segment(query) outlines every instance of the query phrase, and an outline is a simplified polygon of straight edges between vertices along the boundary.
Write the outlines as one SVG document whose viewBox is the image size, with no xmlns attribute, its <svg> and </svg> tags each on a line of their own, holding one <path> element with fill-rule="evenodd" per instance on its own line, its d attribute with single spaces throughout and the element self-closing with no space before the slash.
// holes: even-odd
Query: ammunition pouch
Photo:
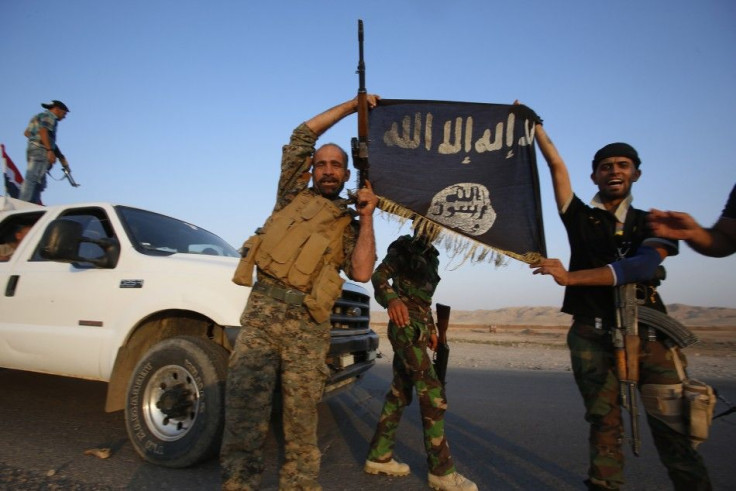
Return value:
<svg viewBox="0 0 736 491">
<path fill-rule="evenodd" d="M 312 290 L 304 299 L 304 304 L 309 311 L 311 316 L 319 323 L 327 321 L 330 317 L 335 302 L 341 293 L 344 281 L 340 276 L 338 271 L 334 266 L 327 264 L 322 269 L 314 282 Z"/>
<path fill-rule="evenodd" d="M 703 382 L 697 380 L 689 379 L 683 382 L 683 397 L 685 408 L 685 413 L 688 418 L 689 424 L 689 434 L 694 448 L 707 439 L 709 434 L 709 429 L 712 423 L 715 407 L 717 400 L 713 388 Z"/>
<path fill-rule="evenodd" d="M 648 414 L 661 421 L 679 433 L 687 435 L 687 430 L 686 419 L 684 415 L 683 384 L 647 384 L 640 387 L 643 404 Z"/>
<path fill-rule="evenodd" d="M 246 240 L 240 250 L 241 258 L 236 268 L 232 281 L 237 284 L 243 286 L 253 286 L 254 278 L 253 272 L 255 265 L 255 258 L 261 243 L 261 236 L 256 234 Z"/>
<path fill-rule="evenodd" d="M 698 380 L 687 378 L 677 353 L 673 348 L 672 353 L 678 373 L 683 380 L 682 384 L 648 384 L 641 386 L 641 393 L 643 402 L 648 414 L 658 419 L 679 433 L 690 437 L 692 447 L 696 448 L 707 439 L 712 422 L 717 399 L 712 387 Z"/>
</svg>

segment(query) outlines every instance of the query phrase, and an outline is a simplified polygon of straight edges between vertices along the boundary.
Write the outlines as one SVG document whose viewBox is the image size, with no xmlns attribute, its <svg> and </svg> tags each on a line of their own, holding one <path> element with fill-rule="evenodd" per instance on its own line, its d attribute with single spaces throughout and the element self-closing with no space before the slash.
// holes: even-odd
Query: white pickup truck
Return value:
<svg viewBox="0 0 736 491">
<path fill-rule="evenodd" d="M 187 467 L 217 454 L 223 425 L 223 402 L 228 356 L 240 325 L 239 319 L 251 289 L 230 282 L 240 254 L 219 237 L 192 224 L 146 210 L 104 202 L 44 207 L 0 196 L 0 243 L 11 242 L 18 226 L 32 226 L 10 258 L 0 264 L 0 367 L 109 382 L 105 411 L 125 410 L 126 429 L 137 452 L 147 461 L 169 467 Z M 349 384 L 374 365 L 379 339 L 369 326 L 369 296 L 363 288 L 347 282 L 332 314 L 332 346 L 326 362 L 332 372 L 326 391 Z"/>
</svg>

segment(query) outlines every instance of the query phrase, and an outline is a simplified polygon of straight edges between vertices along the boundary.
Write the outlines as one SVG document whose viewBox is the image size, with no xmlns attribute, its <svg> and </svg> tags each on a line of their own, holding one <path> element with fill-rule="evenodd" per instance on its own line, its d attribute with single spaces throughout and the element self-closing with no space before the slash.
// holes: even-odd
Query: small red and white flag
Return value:
<svg viewBox="0 0 736 491">
<path fill-rule="evenodd" d="M 6 153 L 4 145 L 0 144 L 2 151 L 2 163 L 6 195 L 15 198 L 19 197 L 20 192 L 23 181 L 23 177 L 21 173 L 10 158 Z"/>
</svg>

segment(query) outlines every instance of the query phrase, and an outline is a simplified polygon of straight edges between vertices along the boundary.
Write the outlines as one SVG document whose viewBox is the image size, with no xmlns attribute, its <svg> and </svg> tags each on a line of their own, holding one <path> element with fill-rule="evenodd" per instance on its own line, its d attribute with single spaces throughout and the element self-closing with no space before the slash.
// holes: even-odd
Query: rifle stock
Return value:
<svg viewBox="0 0 736 491">
<path fill-rule="evenodd" d="M 631 423 L 631 445 L 634 455 L 639 456 L 641 446 L 638 408 L 637 399 L 637 386 L 639 379 L 639 361 L 640 339 L 638 333 L 638 320 L 637 316 L 638 304 L 636 296 L 636 283 L 631 283 L 615 287 L 616 326 L 613 333 L 614 353 L 622 407 L 629 412 Z"/>
<path fill-rule="evenodd" d="M 451 307 L 443 304 L 436 303 L 437 317 L 438 345 L 433 358 L 433 362 L 436 374 L 441 383 L 445 386 L 446 375 L 450 349 L 447 343 L 447 331 L 449 324 L 449 320 Z"/>
<path fill-rule="evenodd" d="M 369 177 L 368 146 L 368 135 L 369 131 L 367 91 L 365 81 L 365 67 L 363 45 L 364 34 L 363 33 L 363 21 L 358 19 L 359 61 L 357 71 L 359 76 L 358 101 L 358 137 L 351 140 L 351 144 L 354 167 L 358 170 L 358 180 L 357 185 L 359 189 L 365 186 L 365 182 Z"/>
</svg>

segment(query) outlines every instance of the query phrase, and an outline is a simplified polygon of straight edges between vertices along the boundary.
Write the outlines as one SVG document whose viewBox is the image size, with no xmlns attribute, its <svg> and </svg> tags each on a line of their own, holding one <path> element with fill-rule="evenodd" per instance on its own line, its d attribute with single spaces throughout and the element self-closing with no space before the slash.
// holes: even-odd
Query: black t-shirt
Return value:
<svg viewBox="0 0 736 491">
<path fill-rule="evenodd" d="M 643 242 L 663 242 L 670 251 L 670 256 L 678 253 L 677 242 L 654 237 L 645 222 L 646 212 L 630 207 L 626 217 L 623 235 L 616 237 L 616 217 L 608 211 L 586 205 L 575 195 L 570 204 L 561 217 L 567 231 L 571 251 L 569 271 L 602 267 L 619 259 L 619 250 L 626 258 L 634 255 Z M 615 321 L 614 288 L 610 286 L 567 286 L 565 292 L 562 311 L 571 315 L 592 318 L 601 317 L 605 323 L 611 324 Z M 646 303 L 664 312 L 664 306 L 653 288 L 659 284 L 659 280 L 653 280 L 646 285 Z"/>
</svg>

